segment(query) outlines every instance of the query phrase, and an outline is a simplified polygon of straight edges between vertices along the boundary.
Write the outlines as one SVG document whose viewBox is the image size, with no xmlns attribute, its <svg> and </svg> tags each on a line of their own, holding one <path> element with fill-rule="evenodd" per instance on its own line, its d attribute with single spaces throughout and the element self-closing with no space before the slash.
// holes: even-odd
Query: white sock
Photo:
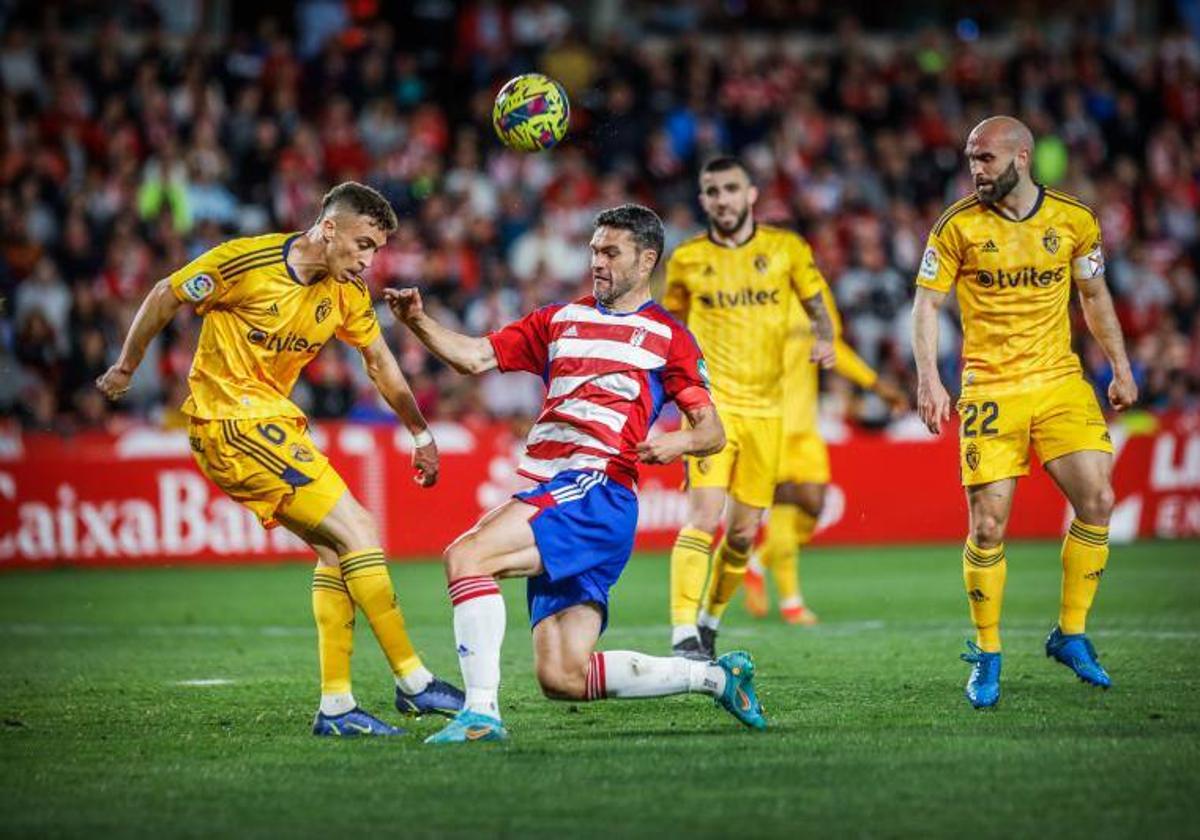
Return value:
<svg viewBox="0 0 1200 840">
<path fill-rule="evenodd" d="M 588 699 L 629 699 L 655 697 L 692 692 L 716 696 L 725 690 L 726 675 L 723 669 L 714 664 L 690 660 L 680 657 L 656 657 L 633 651 L 605 651 L 593 653 L 589 662 L 588 679 Z"/>
<path fill-rule="evenodd" d="M 434 679 L 433 675 L 425 666 L 421 665 L 415 670 L 404 676 L 395 676 L 395 682 L 402 692 L 412 695 L 424 691 Z"/>
<path fill-rule="evenodd" d="M 781 600 L 779 605 L 781 609 L 785 609 L 803 607 L 805 604 L 802 596 L 799 595 Z"/>
<path fill-rule="evenodd" d="M 718 630 L 721 618 L 712 615 L 701 609 L 698 616 L 697 625 L 713 630 Z"/>
<path fill-rule="evenodd" d="M 337 716 L 350 711 L 358 706 L 351 692 L 344 693 L 330 693 L 321 695 L 319 711 L 326 716 Z"/>
<path fill-rule="evenodd" d="M 698 631 L 696 625 L 692 624 L 676 625 L 672 627 L 672 646 L 676 645 L 689 638 L 694 638 L 698 639 Z"/>
<path fill-rule="evenodd" d="M 498 718 L 498 692 L 500 680 L 500 654 L 506 626 L 505 604 L 495 581 L 491 576 L 470 576 L 456 579 L 449 584 L 449 591 L 454 610 L 454 626 L 457 651 L 465 687 L 465 708 Z"/>
</svg>

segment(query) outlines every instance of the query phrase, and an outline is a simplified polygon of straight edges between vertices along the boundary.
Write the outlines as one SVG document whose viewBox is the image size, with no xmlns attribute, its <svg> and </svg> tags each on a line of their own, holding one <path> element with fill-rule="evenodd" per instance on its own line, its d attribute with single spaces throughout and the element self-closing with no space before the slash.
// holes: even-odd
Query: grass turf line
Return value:
<svg viewBox="0 0 1200 840">
<path fill-rule="evenodd" d="M 705 697 L 687 696 L 654 701 L 563 704 L 543 700 L 535 689 L 522 583 L 504 582 L 510 621 L 503 659 L 502 707 L 514 740 L 509 745 L 437 749 L 420 743 L 440 719 L 410 723 L 410 738 L 349 742 L 307 735 L 316 699 L 316 659 L 306 566 L 15 573 L 0 576 L 0 835 L 244 835 L 387 831 L 409 834 L 742 835 L 822 834 L 911 835 L 1046 833 L 1066 836 L 1197 835 L 1190 810 L 1200 779 L 1200 692 L 1195 653 L 1200 634 L 1200 544 L 1151 542 L 1115 549 L 1089 628 L 1116 687 L 1106 693 L 1081 684 L 1042 654 L 1042 639 L 1056 618 L 1059 574 L 1058 547 L 1047 543 L 1012 544 L 1004 616 L 1005 657 L 1001 705 L 992 712 L 973 712 L 960 694 L 968 668 L 956 658 L 969 631 L 956 547 L 814 549 L 802 557 L 806 596 L 827 623 L 809 631 L 749 618 L 738 603 L 730 610 L 719 645 L 752 650 L 772 728 L 765 735 L 746 731 Z M 667 652 L 666 561 L 660 556 L 635 556 L 616 591 L 606 648 Z M 393 577 L 414 638 L 433 670 L 459 681 L 441 568 L 433 564 L 392 564 Z M 356 635 L 355 692 L 363 706 L 395 723 L 390 676 L 363 620 Z"/>
</svg>

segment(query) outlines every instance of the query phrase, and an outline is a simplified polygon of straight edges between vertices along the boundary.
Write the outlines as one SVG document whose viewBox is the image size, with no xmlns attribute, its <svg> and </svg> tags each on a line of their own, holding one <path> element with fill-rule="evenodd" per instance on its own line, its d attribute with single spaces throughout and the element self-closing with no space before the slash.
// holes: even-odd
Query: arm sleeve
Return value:
<svg viewBox="0 0 1200 840">
<path fill-rule="evenodd" d="M 558 306 L 543 307 L 487 336 L 496 355 L 498 369 L 504 372 L 517 371 L 526 371 L 540 376 L 544 374 L 549 360 L 549 326 L 552 317 Z"/>
<path fill-rule="evenodd" d="M 342 323 L 335 330 L 336 337 L 346 343 L 360 349 L 371 344 L 382 334 L 369 293 L 366 288 L 355 283 L 350 285 L 350 290 L 344 298 L 346 310 Z"/>
<path fill-rule="evenodd" d="M 1078 224 L 1078 228 L 1075 247 L 1072 253 L 1072 276 L 1074 280 L 1089 280 L 1104 275 L 1105 271 L 1100 227 L 1095 216 L 1091 212 L 1081 213 L 1082 219 Z"/>
<path fill-rule="evenodd" d="M 946 225 L 939 234 L 936 230 L 930 233 L 916 278 L 916 285 L 947 294 L 956 280 L 961 263 L 961 253 L 957 243 L 958 233 L 952 225 Z"/>
<path fill-rule="evenodd" d="M 662 370 L 662 381 L 665 395 L 686 411 L 712 404 L 707 367 L 699 347 L 691 333 L 685 329 L 674 330 L 668 353 L 667 361 Z"/>
<path fill-rule="evenodd" d="M 789 236 L 792 269 L 791 278 L 791 285 L 797 297 L 801 300 L 806 300 L 828 288 L 815 262 L 810 246 L 798 236 Z"/>
<path fill-rule="evenodd" d="M 235 283 L 226 281 L 219 266 L 237 257 L 240 251 L 236 240 L 215 247 L 196 258 L 167 277 L 174 295 L 183 303 L 193 305 L 198 314 L 203 315 L 225 296 Z"/>
<path fill-rule="evenodd" d="M 674 253 L 666 263 L 665 287 L 662 305 L 666 310 L 677 317 L 682 317 L 688 310 L 690 302 L 690 293 L 686 281 L 686 274 Z"/>
</svg>

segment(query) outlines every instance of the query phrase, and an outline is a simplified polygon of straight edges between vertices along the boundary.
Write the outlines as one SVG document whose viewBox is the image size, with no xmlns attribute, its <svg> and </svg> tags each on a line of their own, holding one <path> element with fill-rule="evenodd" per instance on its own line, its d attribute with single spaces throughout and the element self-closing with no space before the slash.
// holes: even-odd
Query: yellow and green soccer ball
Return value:
<svg viewBox="0 0 1200 840">
<path fill-rule="evenodd" d="M 566 133 L 569 120 L 569 102 L 565 90 L 557 81 L 538 73 L 528 73 L 516 77 L 507 82 L 498 93 L 493 108 L 493 125 L 497 135 L 506 146 L 518 151 L 533 152 L 549 149 L 562 140 Z"/>
</svg>

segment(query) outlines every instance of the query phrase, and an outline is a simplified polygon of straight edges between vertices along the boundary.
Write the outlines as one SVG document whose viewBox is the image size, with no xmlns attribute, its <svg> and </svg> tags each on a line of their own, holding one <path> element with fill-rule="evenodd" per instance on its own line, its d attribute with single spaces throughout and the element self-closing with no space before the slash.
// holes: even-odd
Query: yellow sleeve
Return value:
<svg viewBox="0 0 1200 840">
<path fill-rule="evenodd" d="M 1097 219 L 1092 213 L 1079 210 L 1076 234 L 1076 242 L 1072 254 L 1072 276 L 1074 280 L 1088 280 L 1102 276 L 1105 272 L 1101 232 Z"/>
<path fill-rule="evenodd" d="M 363 348 L 374 342 L 382 333 L 368 291 L 362 281 L 356 281 L 351 284 L 343 298 L 344 313 L 342 322 L 335 330 L 336 338 L 356 348 Z"/>
<path fill-rule="evenodd" d="M 961 252 L 958 246 L 958 232 L 952 225 L 946 225 L 939 233 L 936 227 L 930 233 L 917 275 L 916 285 L 944 293 L 948 293 L 957 277 L 961 262 Z"/>
<path fill-rule="evenodd" d="M 662 304 L 667 311 L 681 320 L 686 317 L 690 303 L 690 292 L 688 287 L 686 274 L 677 258 L 677 250 L 668 260 L 666 267 L 665 289 Z"/>
<path fill-rule="evenodd" d="M 878 374 L 858 355 L 854 349 L 839 336 L 834 342 L 835 358 L 834 371 L 862 388 L 869 389 L 873 387 L 878 379 Z"/>
<path fill-rule="evenodd" d="M 798 235 L 790 235 L 789 239 L 791 244 L 790 251 L 792 258 L 791 286 L 800 300 L 806 300 L 821 292 L 826 286 L 825 281 L 815 263 L 810 246 Z"/>
<path fill-rule="evenodd" d="M 230 265 L 245 250 L 237 239 L 212 248 L 174 272 L 167 278 L 174 294 L 183 303 L 192 304 L 198 314 L 205 315 L 235 284 L 226 280 L 220 267 Z"/>
</svg>

